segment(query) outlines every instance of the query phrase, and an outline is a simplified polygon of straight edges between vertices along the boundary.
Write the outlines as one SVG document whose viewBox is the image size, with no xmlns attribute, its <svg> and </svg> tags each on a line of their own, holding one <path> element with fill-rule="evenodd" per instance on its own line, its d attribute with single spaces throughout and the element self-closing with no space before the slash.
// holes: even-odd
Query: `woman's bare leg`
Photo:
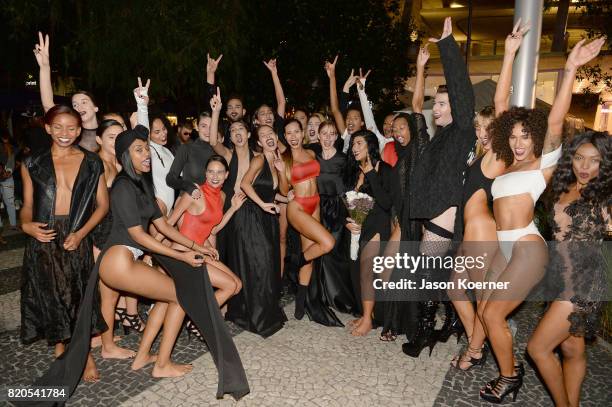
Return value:
<svg viewBox="0 0 612 407">
<path fill-rule="evenodd" d="M 495 290 L 488 300 L 483 313 L 484 323 L 492 347 L 499 365 L 501 375 L 509 377 L 515 376 L 515 361 L 513 351 L 513 339 L 506 319 L 508 315 L 520 305 L 532 289 L 543 276 L 547 258 L 547 248 L 542 239 L 537 235 L 527 235 L 518 240 L 514 245 L 512 257 L 507 267 L 501 274 L 498 281 L 508 282 L 509 290 Z"/>
<path fill-rule="evenodd" d="M 295 201 L 291 201 L 288 205 L 287 213 L 288 219 L 292 226 L 304 237 L 313 243 L 303 251 L 304 258 L 309 262 L 321 256 L 330 252 L 333 248 L 335 244 L 335 240 L 332 235 L 328 232 L 318 220 L 320 208 L 316 209 L 312 216 L 305 212 L 299 204 Z M 300 284 L 307 285 L 310 279 L 310 274 L 302 276 L 300 272 Z"/>
<path fill-rule="evenodd" d="M 585 342 L 583 337 L 569 336 L 561 345 L 561 349 L 563 357 L 563 376 L 568 398 L 571 406 L 579 406 L 581 388 L 586 372 L 586 355 Z"/>
<path fill-rule="evenodd" d="M 288 228 L 287 211 L 287 204 L 279 203 L 280 210 L 279 223 L 279 230 L 280 250 L 280 254 L 281 258 L 280 267 L 281 277 L 283 276 L 284 270 L 284 265 L 286 253 L 287 232 Z"/>
<path fill-rule="evenodd" d="M 230 276 L 222 269 L 217 266 L 223 263 L 218 262 L 207 262 L 207 269 L 212 286 L 217 289 L 214 294 L 218 304 L 220 307 L 224 305 L 226 301 L 237 293 L 240 289 L 235 279 Z"/>
<path fill-rule="evenodd" d="M 372 267 L 373 257 L 378 255 L 380 251 L 380 235 L 376 234 L 361 250 L 360 258 L 360 271 L 362 298 L 363 315 L 357 325 L 356 324 L 350 334 L 354 336 L 363 336 L 367 335 L 373 326 L 372 316 L 375 304 L 372 283 L 372 277 L 371 273 Z"/>
<path fill-rule="evenodd" d="M 163 335 L 160 347 L 160 351 L 153 372 L 154 377 L 171 377 L 184 375 L 192 369 L 192 365 L 178 365 L 170 361 L 170 355 L 184 317 L 184 312 L 177 301 L 175 286 L 171 278 L 163 274 L 142 262 L 134 261 L 131 253 L 126 247 L 114 246 L 108 250 L 100 265 L 100 278 L 109 286 L 119 290 L 126 291 L 141 296 L 168 303 L 163 323 Z M 154 330 L 152 326 L 150 334 Z"/>
<path fill-rule="evenodd" d="M 152 355 L 150 352 L 152 346 L 163 324 L 167 309 L 168 303 L 159 301 L 154 304 L 149 313 L 148 322 L 143 333 L 136 356 L 131 366 L 132 370 L 137 370 L 148 364 L 156 361 L 158 355 Z"/>
<path fill-rule="evenodd" d="M 99 282 L 99 287 L 101 299 L 101 309 L 102 315 L 106 323 L 109 328 L 101 334 L 102 342 L 101 356 L 106 359 L 125 359 L 134 357 L 136 353 L 132 350 L 119 347 L 115 342 L 113 330 L 114 322 L 115 307 L 120 294 L 109 287 L 100 279 Z"/>
<path fill-rule="evenodd" d="M 571 339 L 569 332 L 570 327 L 570 323 L 567 318 L 573 310 L 573 303 L 566 301 L 554 301 L 540 321 L 528 343 L 527 348 L 529 354 L 536 364 L 539 371 L 554 401 L 556 406 L 562 406 L 579 405 L 570 403 L 566 387 L 565 380 L 569 373 L 563 369 L 561 364 L 554 352 L 555 348 L 560 345 Z M 580 369 L 576 372 L 571 372 L 579 376 L 578 382 L 581 383 L 585 373 Z M 564 368 L 565 366 L 565 356 L 564 358 Z"/>
</svg>

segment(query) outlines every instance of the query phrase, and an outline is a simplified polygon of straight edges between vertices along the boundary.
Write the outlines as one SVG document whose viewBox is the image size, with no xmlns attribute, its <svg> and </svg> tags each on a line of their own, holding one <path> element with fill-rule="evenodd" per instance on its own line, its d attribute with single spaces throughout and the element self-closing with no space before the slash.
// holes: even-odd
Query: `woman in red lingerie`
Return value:
<svg viewBox="0 0 612 407">
<path fill-rule="evenodd" d="M 206 167 L 206 178 L 205 183 L 199 186 L 202 195 L 202 199 L 193 199 L 191 195 L 183 194 L 176 202 L 168 223 L 175 225 L 178 221 L 180 233 L 192 240 L 198 245 L 211 247 L 215 245 L 215 236 L 222 229 L 232 216 L 242 205 L 246 196 L 242 193 L 235 194 L 232 198 L 232 205 L 224 215 L 223 208 L 225 200 L 225 194 L 222 190 L 223 185 L 229 173 L 228 165 L 224 158 L 218 155 L 214 155 L 209 158 Z M 215 297 L 220 307 L 224 305 L 227 300 L 240 291 L 242 286 L 240 279 L 224 264 L 211 258 L 205 259 L 212 286 L 216 288 Z M 190 249 L 174 243 L 173 248 L 180 250 Z"/>
<path fill-rule="evenodd" d="M 293 199 L 288 203 L 287 216 L 289 222 L 300 235 L 302 251 L 295 263 L 299 270 L 298 282 L 299 282 L 295 308 L 295 318 L 299 320 L 303 318 L 306 296 L 312 271 L 312 260 L 317 258 L 331 251 L 335 243 L 333 236 L 321 225 L 320 218 L 319 197 L 316 180 L 320 172 L 320 166 L 313 152 L 303 147 L 304 132 L 301 123 L 295 119 L 291 119 L 285 125 L 285 136 L 289 149 L 283 153 L 284 171 L 279 171 L 279 188 L 282 195 L 287 195 L 291 186 L 293 190 Z"/>
</svg>

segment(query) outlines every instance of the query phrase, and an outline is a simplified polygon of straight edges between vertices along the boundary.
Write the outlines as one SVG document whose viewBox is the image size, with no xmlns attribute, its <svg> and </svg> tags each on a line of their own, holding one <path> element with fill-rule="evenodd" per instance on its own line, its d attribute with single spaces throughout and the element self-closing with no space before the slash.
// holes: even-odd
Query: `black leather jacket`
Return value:
<svg viewBox="0 0 612 407">
<path fill-rule="evenodd" d="M 69 216 L 70 233 L 77 231 L 83 226 L 95 210 L 96 196 L 99 179 L 104 169 L 101 159 L 95 154 L 78 147 L 85 155 L 80 167 L 73 188 Z M 36 153 L 26 159 L 25 163 L 33 184 L 33 221 L 49 224 L 48 229 L 53 228 L 54 220 L 56 193 L 55 173 L 50 149 Z"/>
</svg>

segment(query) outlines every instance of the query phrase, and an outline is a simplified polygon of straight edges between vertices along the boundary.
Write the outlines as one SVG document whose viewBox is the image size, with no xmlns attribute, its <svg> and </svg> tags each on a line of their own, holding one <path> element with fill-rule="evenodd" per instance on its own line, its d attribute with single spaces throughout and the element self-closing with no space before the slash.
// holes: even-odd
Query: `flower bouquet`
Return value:
<svg viewBox="0 0 612 407">
<path fill-rule="evenodd" d="M 350 218 L 354 220 L 358 225 L 362 226 L 369 212 L 374 207 L 374 199 L 367 194 L 354 191 L 349 191 L 344 194 L 343 200 L 347 208 Z M 357 260 L 358 255 L 360 234 L 351 234 L 350 254 L 351 260 Z"/>
</svg>

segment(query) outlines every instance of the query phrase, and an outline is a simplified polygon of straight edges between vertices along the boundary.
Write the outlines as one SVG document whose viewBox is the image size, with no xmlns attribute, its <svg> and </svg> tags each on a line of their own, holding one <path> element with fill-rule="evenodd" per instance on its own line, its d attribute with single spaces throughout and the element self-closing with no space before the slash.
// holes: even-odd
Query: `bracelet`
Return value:
<svg viewBox="0 0 612 407">
<path fill-rule="evenodd" d="M 191 245 L 190 249 L 194 249 L 193 248 L 195 244 L 195 241 L 192 241 L 192 245 Z"/>
</svg>

